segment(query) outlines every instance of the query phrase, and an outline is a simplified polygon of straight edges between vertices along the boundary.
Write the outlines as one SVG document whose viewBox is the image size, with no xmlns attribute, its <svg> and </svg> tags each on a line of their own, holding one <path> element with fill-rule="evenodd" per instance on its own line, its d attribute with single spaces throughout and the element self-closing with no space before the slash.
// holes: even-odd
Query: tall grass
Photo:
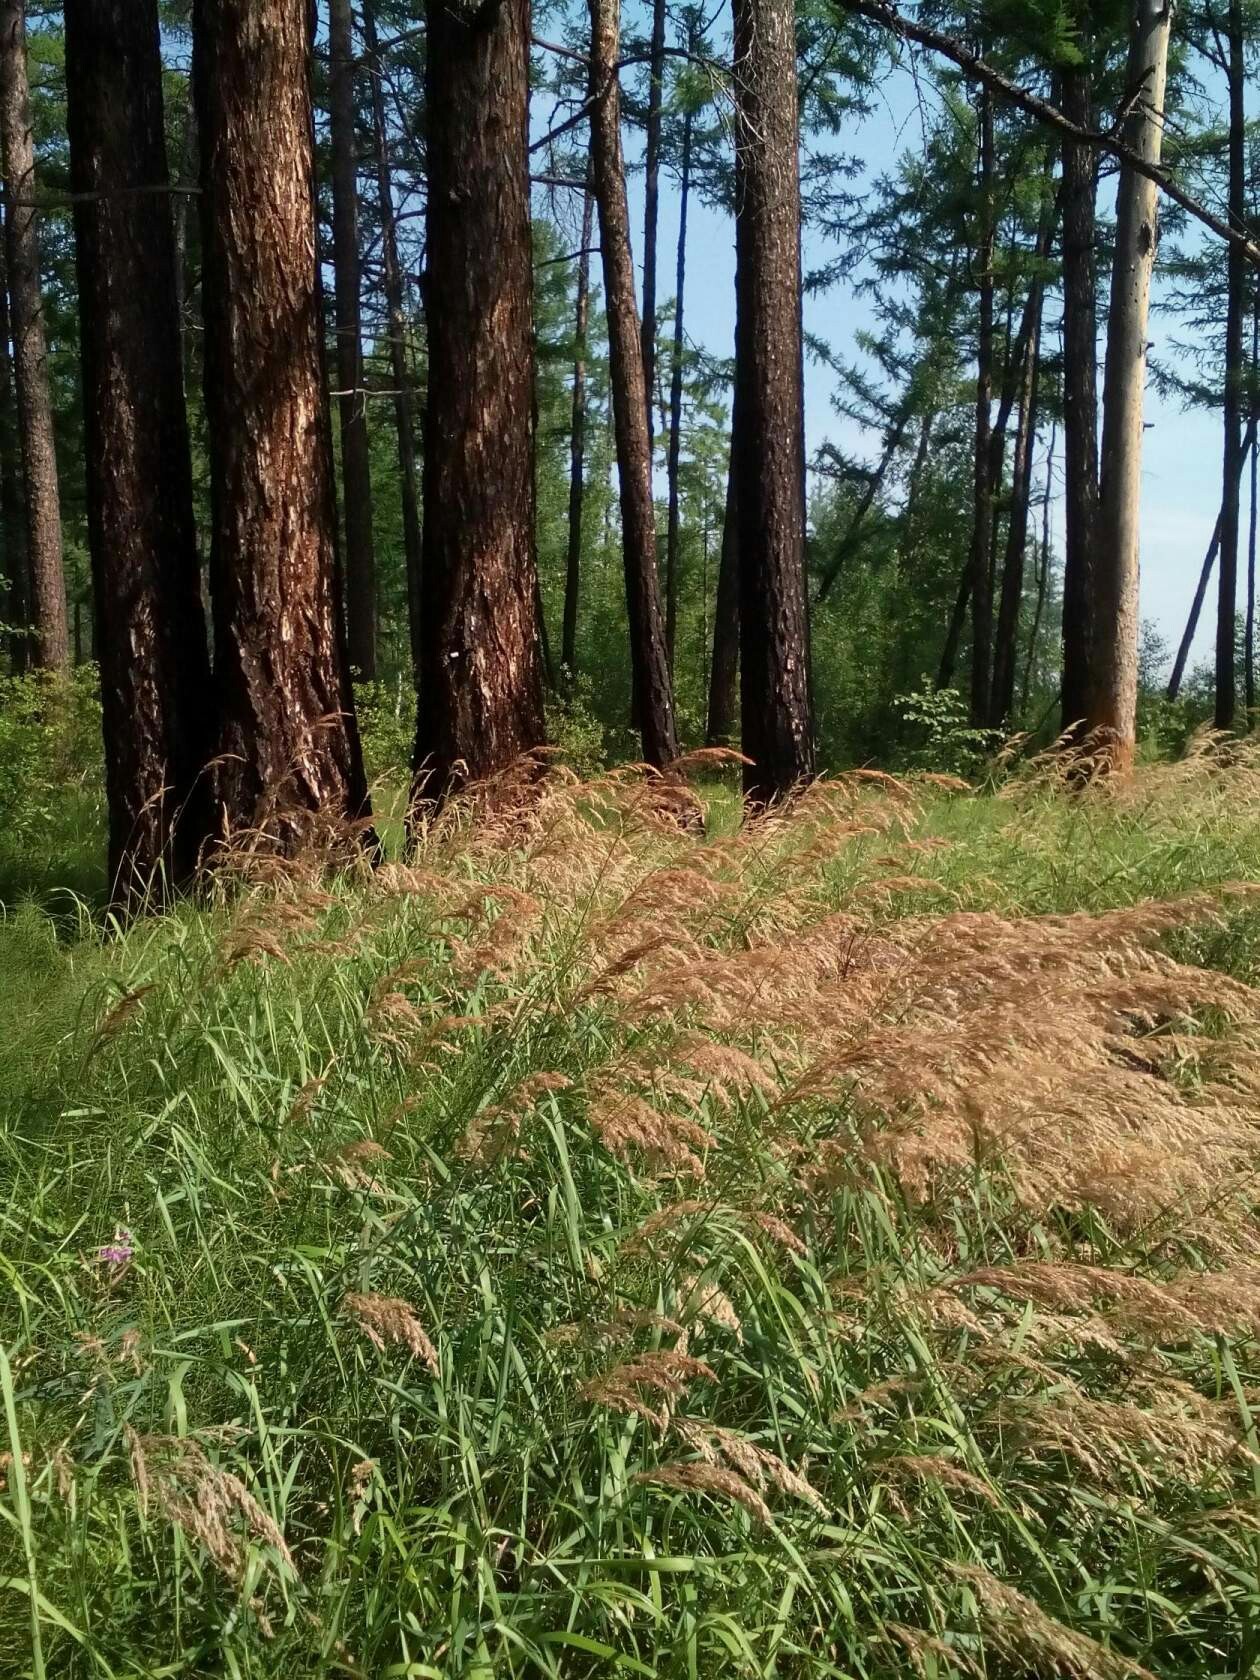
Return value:
<svg viewBox="0 0 1260 1680">
<path fill-rule="evenodd" d="M 106 939 L 66 934 L 28 906 L 0 930 L 0 991 L 8 1049 L 0 1075 L 0 1264 L 5 1288 L 2 1674 L 475 1676 L 1236 1676 L 1260 1659 L 1260 1259 L 1255 1201 L 1260 840 L 1260 770 L 1213 756 L 1071 799 L 1035 775 L 992 798 L 932 782 L 851 776 L 756 826 L 687 832 L 630 776 L 449 815 L 410 862 L 367 873 L 252 861 L 210 907 L 188 907 Z"/>
</svg>

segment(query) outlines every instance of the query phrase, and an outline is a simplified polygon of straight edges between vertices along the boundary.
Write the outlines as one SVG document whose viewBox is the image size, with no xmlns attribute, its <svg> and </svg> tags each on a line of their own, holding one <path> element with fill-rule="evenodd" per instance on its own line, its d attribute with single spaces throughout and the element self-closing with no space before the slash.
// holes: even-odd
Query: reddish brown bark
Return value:
<svg viewBox="0 0 1260 1680">
<path fill-rule="evenodd" d="M 124 906 L 157 900 L 192 876 L 210 832 L 212 809 L 205 771 L 211 748 L 210 669 L 200 591 L 169 198 L 155 190 L 167 185 L 157 0 L 65 0 L 65 53 L 81 330 L 89 528 L 103 717 L 109 821 L 109 868 L 115 901 Z"/>
<path fill-rule="evenodd" d="M 367 815 L 367 797 L 336 580 L 335 516 L 316 258 L 310 85 L 311 9 L 305 0 L 195 0 L 194 72 L 201 155 L 205 390 L 211 463 L 212 569 L 220 761 L 215 774 L 229 831 L 261 827 L 285 850 L 300 845 L 315 824 L 334 825 Z"/>
<path fill-rule="evenodd" d="M 444 5 L 430 10 L 427 59 L 428 181 L 426 284 L 429 366 L 424 459 L 425 510 L 421 681 L 415 763 L 417 793 L 441 800 L 463 780 L 490 777 L 542 743 L 545 735 L 534 541 L 534 372 L 527 132 L 530 23 L 528 0 L 505 0 L 473 12 Z"/>
</svg>

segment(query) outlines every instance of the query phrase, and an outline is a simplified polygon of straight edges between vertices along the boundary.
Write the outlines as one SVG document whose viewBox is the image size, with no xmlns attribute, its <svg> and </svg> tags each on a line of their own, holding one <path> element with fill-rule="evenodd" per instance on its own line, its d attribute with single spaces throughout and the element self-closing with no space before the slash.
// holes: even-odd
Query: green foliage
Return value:
<svg viewBox="0 0 1260 1680">
<path fill-rule="evenodd" d="M 562 696 L 553 700 L 548 711 L 548 732 L 557 760 L 581 777 L 590 778 L 605 768 L 607 760 L 607 744 L 604 727 L 592 709 L 593 686 L 589 677 L 578 675 Z"/>
<path fill-rule="evenodd" d="M 970 720 L 967 702 L 957 689 L 936 689 L 925 674 L 919 690 L 896 698 L 892 704 L 910 735 L 903 757 L 908 766 L 962 776 L 973 776 L 1001 743 L 1001 731 L 973 727 Z"/>
</svg>

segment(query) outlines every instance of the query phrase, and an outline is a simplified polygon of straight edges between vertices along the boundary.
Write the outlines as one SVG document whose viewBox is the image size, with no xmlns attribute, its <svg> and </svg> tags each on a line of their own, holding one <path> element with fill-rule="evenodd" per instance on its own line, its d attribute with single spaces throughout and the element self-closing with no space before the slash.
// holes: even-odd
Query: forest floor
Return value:
<svg viewBox="0 0 1260 1680">
<path fill-rule="evenodd" d="M 220 903 L 145 921 L 111 940 L 29 903 L 0 925 L 0 1281 L 0 1448 L 0 1674 L 50 1676 L 853 1676 L 1242 1676 L 1260 1661 L 1260 758 L 1207 756 L 1074 796 L 1036 772 L 984 795 L 942 780 L 856 775 L 817 788 L 790 813 L 737 830 L 730 796 L 716 800 L 708 835 L 682 832 L 635 781 L 564 786 L 475 824 L 454 819 L 378 874 L 243 862 Z"/>
</svg>

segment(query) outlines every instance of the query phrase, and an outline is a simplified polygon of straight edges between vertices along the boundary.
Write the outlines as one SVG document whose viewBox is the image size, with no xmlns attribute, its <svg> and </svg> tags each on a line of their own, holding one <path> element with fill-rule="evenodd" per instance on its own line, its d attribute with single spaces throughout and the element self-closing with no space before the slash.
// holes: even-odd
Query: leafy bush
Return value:
<svg viewBox="0 0 1260 1680">
<path fill-rule="evenodd" d="M 962 776 L 974 775 L 1002 741 L 1002 732 L 972 726 L 966 701 L 957 689 L 936 689 L 925 673 L 920 690 L 897 697 L 892 704 L 911 737 L 911 744 L 903 749 L 902 760 L 906 766 Z"/>
<path fill-rule="evenodd" d="M 37 837 L 43 841 L 66 808 L 67 789 L 74 786 L 99 797 L 103 783 L 99 683 L 97 667 L 84 665 L 63 681 L 40 673 L 0 678 L 0 829 L 8 843 L 21 846 Z"/>
</svg>

